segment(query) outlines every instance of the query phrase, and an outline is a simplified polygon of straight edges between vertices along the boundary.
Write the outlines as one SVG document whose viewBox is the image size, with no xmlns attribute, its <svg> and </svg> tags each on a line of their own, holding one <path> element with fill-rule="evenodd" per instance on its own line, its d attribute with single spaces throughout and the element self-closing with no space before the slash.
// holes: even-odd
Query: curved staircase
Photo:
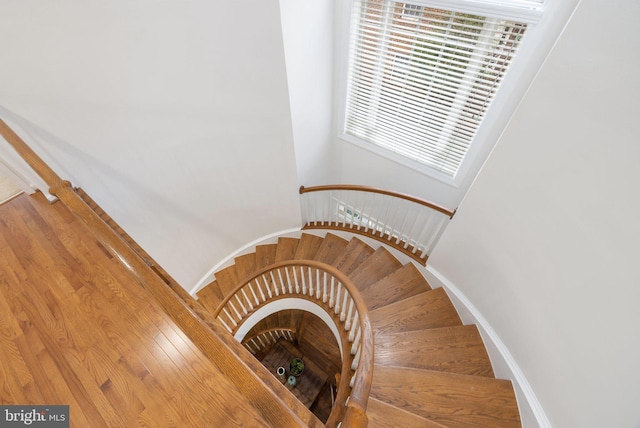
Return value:
<svg viewBox="0 0 640 428">
<path fill-rule="evenodd" d="M 215 273 L 215 280 L 197 293 L 200 303 L 213 313 L 226 296 L 240 283 L 255 272 L 274 263 L 292 260 L 313 260 L 334 266 L 349 277 L 358 288 L 367 305 L 374 334 L 374 365 L 372 385 L 366 411 L 369 427 L 515 427 L 521 426 L 516 398 L 510 381 L 495 379 L 489 358 L 477 328 L 473 325 L 464 325 L 443 288 L 432 289 L 418 269 L 411 262 L 404 265 L 383 247 L 375 249 L 358 238 L 347 240 L 328 232 L 325 237 L 304 233 L 300 238 L 280 238 L 277 244 L 259 245 L 255 252 L 237 257 L 234 264 Z"/>
</svg>

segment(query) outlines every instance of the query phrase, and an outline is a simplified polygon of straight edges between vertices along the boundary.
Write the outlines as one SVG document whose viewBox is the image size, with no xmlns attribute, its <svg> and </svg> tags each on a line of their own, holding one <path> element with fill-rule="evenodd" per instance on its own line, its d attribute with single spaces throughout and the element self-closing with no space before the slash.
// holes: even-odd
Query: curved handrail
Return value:
<svg viewBox="0 0 640 428">
<path fill-rule="evenodd" d="M 410 201 L 435 210 L 447 215 L 452 219 L 457 210 L 452 210 L 426 200 L 407 194 L 370 186 L 354 185 L 322 185 L 320 186 L 309 186 L 311 187 L 300 186 L 299 193 L 301 194 L 319 191 L 338 190 L 347 190 L 381 194 L 386 195 L 405 200 Z"/>
<path fill-rule="evenodd" d="M 403 193 L 367 186 L 342 184 L 308 187 L 300 186 L 303 223 L 303 229 L 325 229 L 340 230 L 360 234 L 384 243 L 425 265 L 430 254 L 455 212 L 429 201 Z"/>
<path fill-rule="evenodd" d="M 347 340 L 352 346 L 343 346 L 343 369 L 335 403 L 345 404 L 346 412 L 342 421 L 343 426 L 366 427 L 366 409 L 372 381 L 374 354 L 373 332 L 366 304 L 355 284 L 343 273 L 333 266 L 315 260 L 288 260 L 264 267 L 230 290 L 214 311 L 214 317 L 222 322 L 232 334 L 252 312 L 272 301 L 288 296 L 303 296 L 313 301 L 344 324 Z M 336 420 L 335 412 L 340 412 L 340 406 L 335 406 L 328 420 Z M 355 371 L 349 382 L 349 371 Z"/>
<path fill-rule="evenodd" d="M 68 181 L 62 179 L 0 118 L 0 134 L 50 187 L 49 191 L 70 209 L 89 229 L 103 246 L 128 269 L 139 285 L 153 296 L 167 314 L 188 336 L 192 341 L 238 388 L 274 426 L 321 426 L 321 422 L 298 401 L 289 397 L 285 393 L 273 395 L 272 391 L 280 385 L 261 364 L 251 357 L 243 346 L 227 334 L 226 330 L 207 312 L 184 290 L 171 289 L 109 225 L 102 220 L 82 199 Z"/>
</svg>

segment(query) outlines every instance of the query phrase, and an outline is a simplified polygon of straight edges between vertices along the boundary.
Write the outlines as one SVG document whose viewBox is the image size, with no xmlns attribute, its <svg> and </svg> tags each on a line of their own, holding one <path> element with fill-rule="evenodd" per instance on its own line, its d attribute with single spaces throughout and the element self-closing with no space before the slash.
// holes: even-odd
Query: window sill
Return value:
<svg viewBox="0 0 640 428">
<path fill-rule="evenodd" d="M 343 141 L 351 144 L 378 155 L 395 163 L 410 169 L 454 188 L 459 188 L 461 179 L 460 174 L 453 178 L 444 174 L 425 165 L 389 150 L 344 133 L 340 133 L 337 137 Z"/>
</svg>

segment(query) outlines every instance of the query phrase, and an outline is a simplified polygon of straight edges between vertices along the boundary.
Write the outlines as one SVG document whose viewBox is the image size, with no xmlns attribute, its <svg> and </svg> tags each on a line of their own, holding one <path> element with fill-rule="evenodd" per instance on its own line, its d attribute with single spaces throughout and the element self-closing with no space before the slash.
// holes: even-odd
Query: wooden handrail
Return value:
<svg viewBox="0 0 640 428">
<path fill-rule="evenodd" d="M 301 186 L 298 193 L 302 194 L 319 191 L 344 190 L 365 192 L 386 195 L 413 202 L 440 212 L 452 218 L 455 214 L 456 210 L 451 210 L 426 200 L 417 197 L 402 193 L 369 186 L 355 185 L 323 185 L 309 187 Z"/>
<path fill-rule="evenodd" d="M 139 285 L 153 296 L 163 309 L 194 343 L 237 387 L 254 405 L 257 410 L 274 426 L 305 426 L 318 427 L 324 425 L 297 400 L 285 392 L 286 388 L 277 381 L 243 346 L 230 336 L 221 324 L 205 311 L 198 315 L 186 302 L 194 299 L 187 293 L 177 293 L 166 285 L 156 274 L 121 237 L 94 212 L 73 189 L 70 183 L 60 178 L 4 121 L 0 119 L 0 134 L 50 187 L 49 191 L 67 206 L 90 230 L 103 246 L 127 268 Z M 282 393 L 273 394 L 274 390 Z"/>
<path fill-rule="evenodd" d="M 350 394 L 348 393 L 349 383 L 349 376 L 351 356 L 349 346 L 343 346 L 343 368 L 341 376 L 342 380 L 339 386 L 336 401 L 341 398 L 345 399 L 349 396 L 345 417 L 353 420 L 342 420 L 343 426 L 367 427 L 366 410 L 371 387 L 374 358 L 374 345 L 373 332 L 366 303 L 354 283 L 343 273 L 333 266 L 315 260 L 288 260 L 269 265 L 256 272 L 235 286 L 218 305 L 214 313 L 214 317 L 218 317 L 227 303 L 248 284 L 268 272 L 282 268 L 303 266 L 320 270 L 330 274 L 340 282 L 348 291 L 358 312 L 361 331 L 361 351 L 359 363 L 355 375 L 355 381 Z M 283 298 L 282 295 L 266 301 Z"/>
</svg>

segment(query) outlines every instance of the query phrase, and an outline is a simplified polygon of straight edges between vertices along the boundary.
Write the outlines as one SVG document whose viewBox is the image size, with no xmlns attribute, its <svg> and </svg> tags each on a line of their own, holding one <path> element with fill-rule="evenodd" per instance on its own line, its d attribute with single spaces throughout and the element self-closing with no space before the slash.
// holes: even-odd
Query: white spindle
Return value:
<svg viewBox="0 0 640 428">
<path fill-rule="evenodd" d="M 396 246 L 400 243 L 404 236 L 405 226 L 408 216 L 408 215 L 411 211 L 412 205 L 413 204 L 409 202 L 405 202 L 404 215 L 398 229 L 398 236 L 396 242 Z"/>
<path fill-rule="evenodd" d="M 299 294 L 300 292 L 300 285 L 298 279 L 297 271 L 295 267 L 292 267 L 292 273 L 294 277 L 295 288 L 295 292 Z"/>
<path fill-rule="evenodd" d="M 260 335 L 256 336 L 256 337 L 260 343 L 261 347 L 260 349 L 264 349 L 266 346 L 263 340 L 262 339 L 261 335 Z"/>
<path fill-rule="evenodd" d="M 275 295 L 275 296 L 279 296 L 280 292 L 280 290 L 276 280 L 274 276 L 273 270 L 272 270 L 268 272 L 270 281 L 270 288 L 272 288 Z"/>
<path fill-rule="evenodd" d="M 430 229 L 433 222 L 434 217 L 434 213 L 431 213 L 427 218 L 423 225 L 419 235 L 417 235 L 416 241 L 417 241 L 416 245 L 412 251 L 413 254 L 416 254 L 421 247 L 423 246 L 422 244 L 424 241 L 423 237 L 428 234 L 428 232 Z"/>
<path fill-rule="evenodd" d="M 357 351 L 353 359 L 353 361 L 351 367 L 352 370 L 356 370 L 357 366 L 358 367 L 360 359 L 362 347 L 358 347 Z"/>
<path fill-rule="evenodd" d="M 329 304 L 329 308 L 333 308 L 335 304 L 335 279 L 336 278 L 332 277 L 331 286 L 330 285 Z"/>
<path fill-rule="evenodd" d="M 293 286 L 291 280 L 290 274 L 288 268 L 289 267 L 285 267 L 285 275 L 288 288 L 289 294 L 293 294 Z"/>
<path fill-rule="evenodd" d="M 354 356 L 357 350 L 360 345 L 362 330 L 359 324 L 358 324 L 357 328 L 353 329 L 352 330 L 352 334 L 355 330 L 356 333 L 354 339 L 353 337 L 353 341 L 350 353 Z"/>
<path fill-rule="evenodd" d="M 231 316 L 226 307 L 224 308 L 223 308 L 222 312 L 224 312 L 228 319 L 233 325 L 234 329 L 237 325 L 237 323 L 232 316 Z"/>
<path fill-rule="evenodd" d="M 327 275 L 327 271 L 323 272 L 322 291 L 322 302 L 326 304 L 327 288 L 327 284 L 328 280 Z M 320 299 L 320 290 L 318 290 L 318 293 L 317 298 Z"/>
<path fill-rule="evenodd" d="M 341 282 L 338 282 L 338 286 L 335 298 L 335 303 L 334 314 L 336 315 L 340 312 L 341 302 L 341 294 L 342 286 Z"/>
<path fill-rule="evenodd" d="M 388 224 L 389 217 L 392 204 L 390 200 L 389 202 L 386 203 L 387 208 L 384 217 L 379 219 L 380 221 L 381 226 L 380 237 L 383 237 L 385 232 L 386 224 Z M 383 201 L 389 198 L 383 197 Z"/>
<path fill-rule="evenodd" d="M 304 267 L 302 266 L 300 266 L 300 274 L 302 285 L 302 294 L 305 295 L 306 295 L 307 291 L 306 281 Z"/>
<path fill-rule="evenodd" d="M 343 299 L 342 306 L 340 314 L 340 321 L 343 322 L 345 321 L 347 305 L 347 301 L 349 296 L 348 290 L 345 289 L 343 295 Z"/>
<path fill-rule="evenodd" d="M 243 313 L 243 315 L 237 314 L 239 315 L 239 319 L 242 319 L 244 314 L 245 316 L 248 312 L 245 306 L 241 300 L 239 296 L 239 293 L 236 293 L 234 296 L 237 302 Z"/>
<path fill-rule="evenodd" d="M 227 303 L 228 307 L 230 307 L 237 316 L 237 319 L 238 321 L 242 319 L 242 317 L 237 309 L 231 300 L 230 299 Z M 237 295 L 236 296 L 237 298 Z"/>
<path fill-rule="evenodd" d="M 269 280 L 266 275 L 267 274 L 262 274 L 261 277 L 264 284 L 264 288 L 267 290 L 267 294 L 269 297 L 270 300 L 273 296 L 273 295 L 271 292 L 271 287 L 269 284 Z"/>
<path fill-rule="evenodd" d="M 241 290 L 241 292 L 245 300 L 245 301 L 249 307 L 249 309 L 251 312 L 254 308 L 251 300 L 249 296 L 247 295 L 246 290 L 247 287 L 243 287 Z"/>
<path fill-rule="evenodd" d="M 229 327 L 225 321 L 219 316 L 218 315 L 218 319 L 229 332 L 230 333 L 232 333 L 233 329 Z"/>
<path fill-rule="evenodd" d="M 282 276 L 282 269 L 278 269 L 277 274 L 278 272 L 278 277 L 280 284 L 282 288 L 281 289 L 283 295 L 287 293 L 286 286 L 286 284 Z"/>
<path fill-rule="evenodd" d="M 403 247 L 405 249 L 407 249 L 409 245 L 410 245 L 413 238 L 415 236 L 414 233 L 416 229 L 420 223 L 419 221 L 424 213 L 429 212 L 425 209 L 423 208 L 418 210 L 408 233 L 408 238 L 405 243 Z M 416 248 L 417 246 L 417 241 L 416 243 Z"/>
<path fill-rule="evenodd" d="M 319 270 L 318 269 L 308 268 L 309 284 L 309 296 L 313 296 L 314 294 L 314 287 L 317 283 L 317 275 L 319 274 Z M 313 277 L 313 272 L 315 271 L 316 273 L 316 278 Z"/>
<path fill-rule="evenodd" d="M 252 295 L 253 295 L 255 303 L 255 305 L 259 305 L 260 303 L 260 302 L 256 293 L 253 287 L 250 281 L 248 284 L 248 285 Z"/>
<path fill-rule="evenodd" d="M 345 331 L 349 331 L 351 327 L 352 323 L 352 317 L 354 305 L 354 301 L 351 295 L 349 295 L 349 303 L 347 313 L 345 319 Z"/>
</svg>

